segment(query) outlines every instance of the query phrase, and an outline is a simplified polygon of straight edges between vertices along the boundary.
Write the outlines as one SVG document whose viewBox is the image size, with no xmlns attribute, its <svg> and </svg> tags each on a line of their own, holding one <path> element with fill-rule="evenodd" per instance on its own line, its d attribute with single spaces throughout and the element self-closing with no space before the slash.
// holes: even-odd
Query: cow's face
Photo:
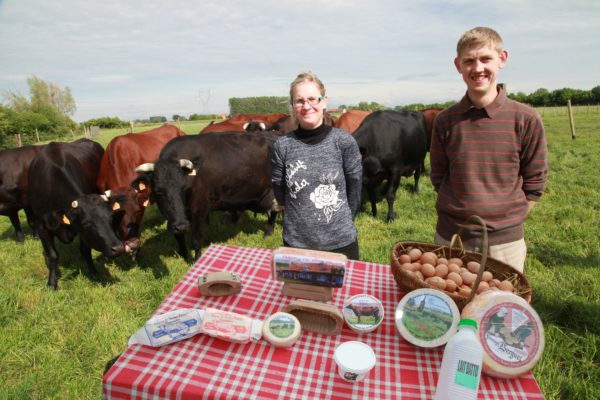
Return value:
<svg viewBox="0 0 600 400">
<path fill-rule="evenodd" d="M 140 245 L 140 232 L 141 224 L 145 209 L 149 204 L 149 195 L 150 197 L 149 187 L 142 184 L 143 190 L 136 191 L 133 187 L 119 188 L 107 192 L 111 208 L 115 211 L 122 210 L 120 214 L 116 214 L 113 219 L 113 227 L 118 231 L 119 235 L 126 247 L 126 251 L 132 253 L 136 251 Z"/>
<path fill-rule="evenodd" d="M 97 194 L 89 194 L 80 197 L 72 202 L 70 208 L 61 213 L 61 224 L 68 227 L 70 231 L 78 233 L 82 241 L 88 246 L 98 251 L 102 252 L 105 256 L 114 257 L 124 252 L 124 246 L 115 233 L 113 229 L 113 214 L 117 214 L 117 218 L 123 212 L 113 202 L 114 212 L 111 207 L 111 203 L 106 196 L 102 196 Z"/>
<path fill-rule="evenodd" d="M 186 232 L 190 226 L 186 213 L 186 206 L 191 186 L 192 181 L 196 173 L 196 167 L 190 160 L 172 160 L 160 159 L 155 163 L 142 170 L 141 166 L 136 169 L 139 172 L 145 172 L 145 174 L 137 179 L 132 183 L 133 187 L 139 189 L 141 183 L 149 186 L 151 191 L 151 196 L 152 202 L 156 203 L 159 209 L 168 221 L 168 230 L 172 233 L 176 234 Z"/>
</svg>

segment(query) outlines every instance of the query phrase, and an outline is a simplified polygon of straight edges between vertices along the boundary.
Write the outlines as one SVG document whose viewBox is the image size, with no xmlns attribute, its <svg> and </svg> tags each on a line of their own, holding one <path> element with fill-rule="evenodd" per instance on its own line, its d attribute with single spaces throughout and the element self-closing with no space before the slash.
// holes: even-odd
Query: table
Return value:
<svg viewBox="0 0 600 400">
<path fill-rule="evenodd" d="M 102 397 L 108 399 L 145 399 L 149 398 L 196 399 L 432 399 L 444 348 L 424 349 L 413 346 L 397 334 L 393 318 L 394 311 L 402 295 L 395 284 L 389 265 L 349 260 L 344 287 L 335 290 L 332 302 L 341 310 L 344 299 L 355 294 L 368 293 L 380 299 L 384 305 L 385 317 L 381 326 L 373 333 L 359 334 L 344 326 L 341 334 L 333 337 L 305 331 L 292 348 L 275 348 L 263 339 L 259 343 L 236 344 L 201 334 L 166 347 L 154 348 L 136 344 L 127 349 L 103 376 Z M 182 308 L 200 308 L 211 307 L 243 314 L 263 320 L 294 300 L 281 294 L 282 283 L 272 279 L 270 265 L 272 250 L 219 245 L 212 245 L 196 262 L 157 309 L 155 315 Z M 377 364 L 364 381 L 357 383 L 347 383 L 339 377 L 333 357 L 334 348 L 341 343 L 349 340 L 359 340 L 371 345 L 377 356 Z M 518 379 L 508 380 L 482 376 L 478 399 L 544 399 L 534 376 L 530 373 Z M 218 297 L 204 297 L 198 291 L 197 280 L 200 274 L 225 270 L 240 273 L 243 283 L 242 292 L 234 296 Z"/>
</svg>

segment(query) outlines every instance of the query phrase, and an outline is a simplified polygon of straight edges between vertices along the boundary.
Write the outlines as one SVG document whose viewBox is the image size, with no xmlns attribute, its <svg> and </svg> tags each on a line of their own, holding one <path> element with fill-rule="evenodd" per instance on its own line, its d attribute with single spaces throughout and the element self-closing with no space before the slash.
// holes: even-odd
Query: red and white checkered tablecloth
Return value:
<svg viewBox="0 0 600 400">
<path fill-rule="evenodd" d="M 344 288 L 334 289 L 333 303 L 341 310 L 344 299 L 358 293 L 368 293 L 380 299 L 386 309 L 383 324 L 373 333 L 357 334 L 344 325 L 341 335 L 329 336 L 304 331 L 298 342 L 290 348 L 275 348 L 263 339 L 259 343 L 236 344 L 201 334 L 177 343 L 158 348 L 134 344 L 125 351 L 103 377 L 102 396 L 107 399 L 312 399 L 432 399 L 444 348 L 424 349 L 413 346 L 397 334 L 393 318 L 396 306 L 402 296 L 387 265 L 350 260 L 346 273 Z M 193 266 L 158 308 L 155 315 L 182 308 L 203 308 L 210 307 L 244 314 L 263 320 L 290 303 L 294 299 L 281 294 L 282 283 L 272 279 L 270 265 L 272 250 L 218 245 L 212 245 Z M 366 379 L 357 383 L 347 383 L 339 377 L 333 357 L 334 348 L 341 343 L 349 340 L 359 340 L 371 345 L 377 357 L 377 363 Z M 509 380 L 482 376 L 478 399 L 544 399 L 534 376 L 530 373 L 521 378 Z M 236 272 L 241 275 L 243 286 L 240 294 L 223 297 L 204 297 L 198 291 L 197 280 L 200 274 L 222 270 Z"/>
</svg>

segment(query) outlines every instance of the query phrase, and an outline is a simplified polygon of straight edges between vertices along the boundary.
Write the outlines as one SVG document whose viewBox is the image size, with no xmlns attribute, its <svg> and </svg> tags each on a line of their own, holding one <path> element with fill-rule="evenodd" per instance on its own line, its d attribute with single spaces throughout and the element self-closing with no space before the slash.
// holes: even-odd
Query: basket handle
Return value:
<svg viewBox="0 0 600 400">
<path fill-rule="evenodd" d="M 471 301 L 476 294 L 477 290 L 482 279 L 483 272 L 484 272 L 487 260 L 488 254 L 488 239 L 487 228 L 484 222 L 480 217 L 476 215 L 471 215 L 459 229 L 457 233 L 453 237 L 450 246 L 451 248 L 453 244 L 456 236 L 460 242 L 461 250 L 464 251 L 460 234 L 464 228 L 464 226 L 468 224 L 479 225 L 482 230 L 482 254 L 480 266 L 476 279 L 472 287 L 471 293 L 467 299 L 467 304 Z"/>
</svg>

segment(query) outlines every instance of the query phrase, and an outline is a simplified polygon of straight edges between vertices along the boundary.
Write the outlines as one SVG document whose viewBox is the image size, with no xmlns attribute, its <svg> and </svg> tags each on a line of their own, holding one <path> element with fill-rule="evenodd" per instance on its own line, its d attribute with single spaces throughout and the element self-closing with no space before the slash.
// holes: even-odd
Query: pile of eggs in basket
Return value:
<svg viewBox="0 0 600 400">
<path fill-rule="evenodd" d="M 398 256 L 398 259 L 401 269 L 415 276 L 421 280 L 436 288 L 465 297 L 470 295 L 475 281 L 480 268 L 480 263 L 473 261 L 469 261 L 465 264 L 461 258 L 453 258 L 447 259 L 439 256 L 433 252 L 423 252 L 417 248 L 411 248 L 405 253 Z M 477 293 L 481 293 L 487 290 L 500 290 L 512 292 L 514 289 L 513 284 L 508 280 L 501 280 L 493 276 L 492 272 L 484 270 L 481 281 L 477 289 Z"/>
</svg>

